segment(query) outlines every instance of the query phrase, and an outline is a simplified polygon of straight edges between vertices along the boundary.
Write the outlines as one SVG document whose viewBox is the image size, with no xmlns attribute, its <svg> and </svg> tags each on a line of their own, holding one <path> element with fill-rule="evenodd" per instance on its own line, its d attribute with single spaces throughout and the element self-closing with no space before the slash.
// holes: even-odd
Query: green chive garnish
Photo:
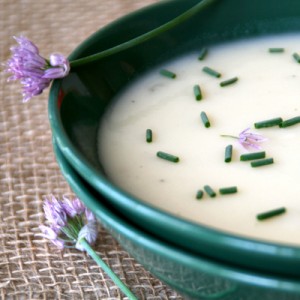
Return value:
<svg viewBox="0 0 300 300">
<path fill-rule="evenodd" d="M 227 163 L 231 162 L 232 158 L 232 149 L 233 149 L 232 145 L 227 145 L 225 149 L 225 162 Z"/>
<path fill-rule="evenodd" d="M 300 63 L 300 55 L 298 53 L 294 53 L 293 56 L 293 57 L 296 61 L 296 62 Z"/>
<path fill-rule="evenodd" d="M 146 132 L 146 141 L 149 143 L 153 142 L 152 141 L 152 130 L 151 129 L 147 129 Z"/>
<path fill-rule="evenodd" d="M 269 127 L 280 125 L 283 121 L 282 118 L 278 117 L 279 118 L 275 118 L 271 119 L 258 122 L 257 121 L 254 125 L 256 129 L 264 128 Z"/>
<path fill-rule="evenodd" d="M 200 52 L 199 57 L 198 55 L 198 60 L 203 60 L 206 56 L 208 51 L 207 48 L 203 48 Z"/>
<path fill-rule="evenodd" d="M 195 85 L 193 88 L 194 93 L 195 97 L 195 99 L 199 101 L 200 100 L 202 99 L 202 93 L 199 85 Z"/>
<path fill-rule="evenodd" d="M 280 215 L 286 212 L 286 208 L 285 207 L 281 207 L 276 209 L 275 209 L 265 212 L 257 214 L 256 218 L 259 220 L 263 220 L 268 219 L 272 217 Z"/>
<path fill-rule="evenodd" d="M 202 200 L 203 195 L 203 191 L 202 190 L 198 190 L 196 194 L 196 199 L 200 200 L 201 198 Z"/>
<path fill-rule="evenodd" d="M 205 66 L 202 70 L 206 73 L 212 76 L 217 78 L 221 77 L 221 73 L 218 73 L 220 72 L 214 70 L 210 68 Z"/>
<path fill-rule="evenodd" d="M 202 111 L 200 115 L 201 117 L 201 119 L 205 127 L 208 128 L 210 127 L 210 122 L 205 112 Z"/>
<path fill-rule="evenodd" d="M 211 197 L 215 197 L 216 195 L 215 191 L 208 185 L 205 185 L 204 188 L 205 192 Z"/>
<path fill-rule="evenodd" d="M 273 164 L 274 162 L 273 158 L 265 158 L 267 159 L 262 159 L 253 161 L 252 160 L 251 165 L 254 169 L 254 167 L 266 166 L 265 165 Z"/>
<path fill-rule="evenodd" d="M 269 48 L 269 52 L 272 53 L 280 53 L 284 52 L 284 48 Z"/>
<path fill-rule="evenodd" d="M 171 79 L 175 79 L 176 78 L 176 74 L 170 71 L 165 69 L 161 69 L 160 72 L 160 74 Z"/>
<path fill-rule="evenodd" d="M 237 80 L 238 82 L 238 77 L 236 77 L 220 82 L 220 86 L 223 87 L 230 85 L 236 82 Z"/>
<path fill-rule="evenodd" d="M 247 161 L 252 160 L 265 158 L 266 154 L 265 151 L 261 151 L 263 152 L 246 153 L 241 155 L 240 158 L 241 161 Z"/>
<path fill-rule="evenodd" d="M 284 121 L 278 126 L 284 128 L 290 126 L 300 123 L 300 116 L 295 117 Z"/>
<path fill-rule="evenodd" d="M 237 193 L 237 187 L 235 186 L 231 186 L 233 187 L 228 187 L 220 188 L 219 190 L 220 194 L 224 195 L 227 194 Z"/>
<path fill-rule="evenodd" d="M 179 157 L 177 156 L 173 156 L 175 155 L 170 154 L 160 151 L 157 152 L 157 157 L 167 160 L 171 162 L 177 163 L 178 161 L 179 163 Z"/>
</svg>

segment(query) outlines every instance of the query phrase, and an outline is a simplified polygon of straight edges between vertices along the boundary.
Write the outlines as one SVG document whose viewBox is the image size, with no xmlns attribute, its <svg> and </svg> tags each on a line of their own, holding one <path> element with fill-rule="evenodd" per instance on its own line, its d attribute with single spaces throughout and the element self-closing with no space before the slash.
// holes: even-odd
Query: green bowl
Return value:
<svg viewBox="0 0 300 300">
<path fill-rule="evenodd" d="M 104 200 L 125 216 L 152 234 L 160 238 L 196 253 L 201 253 L 209 257 L 231 263 L 236 265 L 279 274 L 300 275 L 300 248 L 261 241 L 232 235 L 190 222 L 186 221 L 147 204 L 126 193 L 107 179 L 97 155 L 97 132 L 100 119 L 107 106 L 123 88 L 144 72 L 168 59 L 194 49 L 199 49 L 203 46 L 241 38 L 285 32 L 300 31 L 300 1 L 296 0 L 245 1 L 235 0 L 219 0 L 205 10 L 179 26 L 144 43 L 99 61 L 74 70 L 64 79 L 55 81 L 50 91 L 49 108 L 49 117 L 53 134 L 63 154 L 76 171 L 94 188 L 104 196 Z M 124 17 L 98 31 L 79 46 L 70 56 L 71 60 L 95 53 L 122 43 L 163 24 L 196 4 L 199 0 L 171 0 L 158 3 Z M 96 209 L 98 202 L 90 205 Z"/>
<path fill-rule="evenodd" d="M 277 276 L 270 274 L 259 273 L 243 268 L 239 268 L 213 260 L 209 259 L 204 256 L 194 254 L 167 243 L 153 236 L 126 220 L 105 201 L 100 194 L 87 183 L 72 167 L 62 153 L 54 140 L 54 149 L 58 163 L 64 176 L 77 196 L 94 212 L 96 216 L 107 229 L 130 254 L 140 263 L 153 274 L 186 297 L 185 299 L 200 299 L 205 300 L 218 299 L 231 300 L 236 299 L 259 300 L 261 299 L 300 300 L 300 284 L 299 280 L 283 276 Z"/>
</svg>

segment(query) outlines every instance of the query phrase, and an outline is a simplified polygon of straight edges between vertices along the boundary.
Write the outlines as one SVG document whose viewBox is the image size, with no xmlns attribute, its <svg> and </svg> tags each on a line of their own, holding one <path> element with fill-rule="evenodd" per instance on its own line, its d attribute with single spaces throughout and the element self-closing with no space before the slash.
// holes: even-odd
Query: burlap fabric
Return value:
<svg viewBox="0 0 300 300">
<path fill-rule="evenodd" d="M 52 151 L 51 136 L 47 114 L 47 104 L 48 90 L 28 103 L 23 105 L 19 85 L 15 83 L 6 84 L 6 76 L 0 76 L 0 196 L 0 299 L 125 299 L 111 281 L 87 255 L 76 250 L 68 249 L 61 252 L 45 240 L 34 235 L 39 232 L 38 225 L 44 222 L 42 207 L 43 198 L 50 194 L 60 197 L 65 194 L 74 195 L 61 174 Z M 70 53 L 74 47 L 99 28 L 122 15 L 159 0 L 0 0 L 0 61 L 4 62 L 9 57 L 9 48 L 14 42 L 11 36 L 23 34 L 38 44 L 42 55 L 47 57 L 52 52 Z M 100 229 L 96 250 L 108 264 L 136 294 L 139 299 L 157 300 L 162 299 L 183 299 L 147 272 L 117 244 L 115 240 L 99 225 Z"/>
</svg>

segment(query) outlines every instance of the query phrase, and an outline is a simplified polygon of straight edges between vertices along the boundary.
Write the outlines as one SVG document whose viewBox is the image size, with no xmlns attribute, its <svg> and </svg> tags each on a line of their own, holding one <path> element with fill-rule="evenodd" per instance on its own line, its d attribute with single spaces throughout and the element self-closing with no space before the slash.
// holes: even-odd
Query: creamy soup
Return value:
<svg viewBox="0 0 300 300">
<path fill-rule="evenodd" d="M 300 35 L 282 35 L 233 42 L 208 48 L 207 54 L 203 60 L 198 59 L 199 53 L 191 53 L 174 61 L 169 62 L 145 75 L 124 91 L 107 111 L 99 130 L 99 157 L 108 176 L 116 185 L 145 202 L 182 218 L 235 234 L 271 241 L 300 245 L 300 123 L 283 128 L 277 124 L 271 127 L 255 128 L 255 123 L 280 117 L 284 121 L 300 115 L 300 65 L 292 54 L 300 50 Z M 244 147 L 238 139 L 222 135 L 238 136 L 247 127 L 253 133 L 261 136 L 260 148 Z M 265 151 L 265 158 L 273 158 L 273 163 L 253 168 L 250 161 L 240 161 L 241 154 Z M 284 207 L 285 213 L 263 220 L 258 219 L 257 214 Z M 178 157 L 178 162 L 169 161 L 156 156 L 160 150 Z M 238 192 L 226 195 L 220 194 L 219 188 L 236 187 Z M 225 162 L 225 148 L 232 144 L 232 157 L 230 162 Z M 202 100 L 196 100 L 193 89 L 195 85 L 199 85 L 202 93 Z M 203 71 L 204 66 L 220 72 L 221 76 L 216 77 Z M 176 73 L 176 78 L 169 78 L 159 73 L 163 69 Z M 211 126 L 207 128 L 200 117 L 203 111 L 209 120 Z M 211 197 L 204 188 L 208 184 L 216 193 L 215 197 Z M 146 142 L 146 129 L 152 129 L 152 142 Z M 222 87 L 219 83 L 236 77 L 237 81 Z M 197 194 L 199 190 L 203 192 L 202 198 L 197 200 Z M 269 50 L 273 47 L 282 49 Z"/>
</svg>

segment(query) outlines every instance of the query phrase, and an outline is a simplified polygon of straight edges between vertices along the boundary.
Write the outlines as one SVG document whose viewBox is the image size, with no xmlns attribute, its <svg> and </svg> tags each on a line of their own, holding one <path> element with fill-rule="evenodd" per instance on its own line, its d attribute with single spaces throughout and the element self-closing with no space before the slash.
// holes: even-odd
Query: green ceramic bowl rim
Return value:
<svg viewBox="0 0 300 300">
<path fill-rule="evenodd" d="M 56 158 L 63 174 L 75 193 L 85 204 L 89 208 L 93 210 L 96 215 L 106 226 L 139 246 L 157 254 L 177 262 L 179 264 L 184 262 L 187 267 L 198 270 L 200 265 L 201 271 L 213 275 L 217 275 L 225 279 L 233 280 L 244 284 L 269 288 L 280 291 L 300 293 L 300 282 L 296 279 L 291 279 L 283 277 L 278 277 L 257 272 L 249 271 L 245 268 L 241 269 L 222 263 L 208 259 L 199 255 L 196 255 L 160 240 L 143 231 L 117 215 L 103 204 L 104 202 L 97 199 L 93 196 L 88 188 L 82 184 L 82 178 L 70 164 L 63 154 L 54 138 L 53 139 L 53 147 Z"/>
<path fill-rule="evenodd" d="M 161 222 L 162 226 L 176 229 L 187 237 L 190 235 L 191 239 L 196 236 L 201 236 L 201 242 L 206 242 L 215 247 L 220 247 L 220 249 L 233 249 L 255 255 L 260 256 L 266 255 L 270 257 L 281 258 L 285 260 L 300 260 L 300 247 L 290 245 L 280 244 L 248 238 L 220 231 L 182 219 L 180 219 L 149 204 L 142 203 L 137 199 L 127 194 L 115 186 L 99 173 L 97 169 L 87 161 L 85 157 L 76 149 L 67 135 L 62 124 L 59 108 L 58 99 L 62 80 L 54 80 L 49 94 L 48 115 L 53 134 L 59 147 L 66 158 L 79 173 L 85 173 L 85 178 L 89 178 L 89 182 L 93 187 L 97 187 L 106 197 L 118 199 L 118 203 L 120 203 L 132 206 L 146 216 L 156 220 L 156 222 Z M 101 34 L 105 32 L 108 28 L 116 26 L 120 23 L 130 19 L 135 15 L 153 8 L 167 3 L 172 1 L 166 1 L 163 3 L 156 3 L 126 15 L 120 18 L 94 33 L 82 43 L 70 54 L 69 59 L 75 59 L 92 42 L 97 39 L 101 38 Z"/>
</svg>

